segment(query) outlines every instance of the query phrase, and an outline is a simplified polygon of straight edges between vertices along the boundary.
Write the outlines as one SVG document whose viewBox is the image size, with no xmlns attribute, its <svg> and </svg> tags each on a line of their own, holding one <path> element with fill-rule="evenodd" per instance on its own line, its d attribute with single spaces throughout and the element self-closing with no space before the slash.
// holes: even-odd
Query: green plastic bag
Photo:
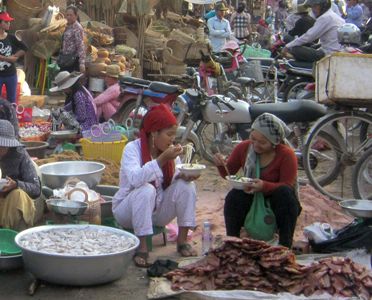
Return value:
<svg viewBox="0 0 372 300">
<path fill-rule="evenodd" d="M 247 231 L 251 238 L 258 240 L 268 241 L 272 240 L 277 227 L 276 224 L 276 219 L 269 202 L 265 200 L 262 192 L 255 192 L 254 195 L 252 204 L 250 209 L 245 219 L 244 227 L 246 231 Z M 257 158 L 256 169 L 256 175 L 258 179 L 260 176 L 260 168 L 259 161 Z"/>
</svg>

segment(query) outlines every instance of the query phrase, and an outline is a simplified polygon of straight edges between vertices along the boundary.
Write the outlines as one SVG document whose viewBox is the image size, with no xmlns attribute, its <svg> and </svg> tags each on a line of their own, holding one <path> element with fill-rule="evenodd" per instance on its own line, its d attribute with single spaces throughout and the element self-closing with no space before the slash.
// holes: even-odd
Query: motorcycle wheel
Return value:
<svg viewBox="0 0 372 300">
<path fill-rule="evenodd" d="M 143 105 L 139 107 L 137 112 L 135 116 L 136 105 L 136 101 L 134 98 L 133 100 L 129 100 L 124 104 L 120 110 L 119 117 L 117 120 L 118 123 L 127 126 L 127 123 L 126 125 L 128 119 L 132 119 L 133 123 L 133 128 L 137 129 L 139 130 L 142 123 L 142 117 L 146 114 L 147 110 L 147 108 Z"/>
<path fill-rule="evenodd" d="M 213 163 L 213 158 L 214 154 L 218 152 L 224 155 L 229 155 L 232 151 L 236 143 L 240 142 L 240 139 L 236 137 L 236 134 L 230 133 L 227 125 L 220 123 L 209 123 L 202 121 L 199 125 L 196 133 L 199 138 L 200 142 L 200 151 L 203 158 Z"/>
<path fill-rule="evenodd" d="M 364 153 L 358 161 L 353 170 L 352 183 L 353 196 L 357 199 L 372 200 L 372 147 Z"/>
<path fill-rule="evenodd" d="M 313 82 L 313 79 L 309 78 L 310 79 L 301 78 L 299 79 L 293 80 L 287 87 L 284 92 L 283 99 L 284 102 L 288 102 L 288 100 L 294 99 L 298 99 L 297 95 L 298 95 L 299 92 L 303 91 L 305 87 L 308 83 Z"/>
</svg>

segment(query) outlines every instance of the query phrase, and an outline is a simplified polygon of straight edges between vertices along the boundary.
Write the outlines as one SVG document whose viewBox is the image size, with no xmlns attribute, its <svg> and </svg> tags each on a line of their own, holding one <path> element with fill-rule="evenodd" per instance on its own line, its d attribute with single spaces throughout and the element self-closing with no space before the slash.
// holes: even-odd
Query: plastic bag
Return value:
<svg viewBox="0 0 372 300">
<path fill-rule="evenodd" d="M 253 239 L 268 241 L 273 239 L 274 234 L 276 231 L 276 219 L 268 201 L 266 201 L 264 197 L 262 192 L 255 192 L 254 195 L 252 204 L 250 209 L 246 217 L 244 224 L 244 228 Z M 260 176 L 260 168 L 259 161 L 257 158 L 256 165 L 256 177 L 259 178 Z"/>
<path fill-rule="evenodd" d="M 329 253 L 348 250 L 364 248 L 371 252 L 372 248 L 372 219 L 371 219 L 360 222 L 356 221 L 350 224 L 345 227 L 335 231 L 336 237 L 325 241 L 320 242 L 316 242 L 313 240 L 308 240 L 314 252 L 323 253 Z"/>
</svg>

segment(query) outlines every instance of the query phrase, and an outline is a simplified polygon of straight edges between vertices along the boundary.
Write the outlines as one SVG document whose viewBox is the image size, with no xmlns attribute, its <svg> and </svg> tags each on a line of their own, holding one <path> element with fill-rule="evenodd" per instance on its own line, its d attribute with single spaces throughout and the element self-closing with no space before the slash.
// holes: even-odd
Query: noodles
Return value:
<svg viewBox="0 0 372 300">
<path fill-rule="evenodd" d="M 192 157 L 193 153 L 194 150 L 195 152 L 195 150 L 192 143 L 189 143 L 182 147 L 186 148 L 185 152 L 184 161 L 185 164 L 191 164 Z"/>
</svg>

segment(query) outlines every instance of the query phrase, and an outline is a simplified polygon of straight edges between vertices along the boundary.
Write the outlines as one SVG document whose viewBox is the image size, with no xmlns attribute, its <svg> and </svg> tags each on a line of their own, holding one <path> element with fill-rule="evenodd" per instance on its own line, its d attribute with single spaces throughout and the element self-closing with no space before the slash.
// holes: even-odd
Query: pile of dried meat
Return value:
<svg viewBox="0 0 372 300">
<path fill-rule="evenodd" d="M 348 258 L 336 257 L 326 258 L 307 266 L 296 263 L 294 254 L 288 248 L 280 246 L 272 246 L 264 242 L 249 239 L 227 238 L 222 246 L 209 252 L 207 256 L 200 261 L 170 272 L 165 275 L 172 283 L 172 290 L 226 290 L 237 289 L 256 290 L 270 293 L 289 292 L 293 294 L 309 296 L 315 294 L 321 294 L 326 292 L 332 295 L 349 297 L 357 296 L 363 299 L 371 299 L 372 291 L 372 273 L 364 267 L 355 263 Z"/>
</svg>

